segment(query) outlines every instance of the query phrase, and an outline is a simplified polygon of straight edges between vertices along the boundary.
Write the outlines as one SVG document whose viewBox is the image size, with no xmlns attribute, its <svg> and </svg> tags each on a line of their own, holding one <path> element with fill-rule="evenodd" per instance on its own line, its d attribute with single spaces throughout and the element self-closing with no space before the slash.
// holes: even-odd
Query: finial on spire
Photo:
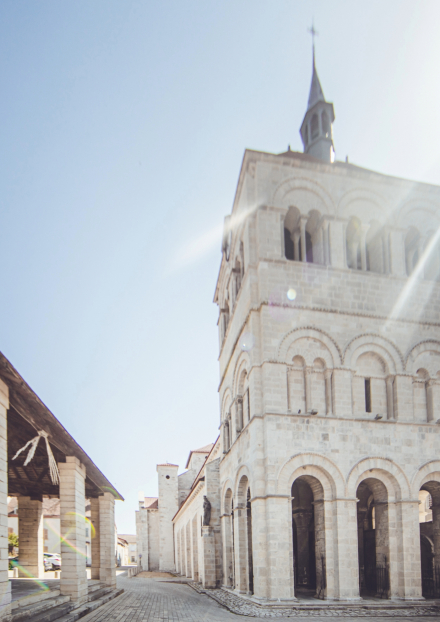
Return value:
<svg viewBox="0 0 440 622">
<path fill-rule="evenodd" d="M 308 29 L 308 31 L 312 36 L 312 42 L 313 62 L 313 66 L 315 66 L 315 36 L 319 35 L 319 33 L 315 30 L 314 25 L 314 21 L 312 18 L 312 24 L 311 28 Z"/>
</svg>

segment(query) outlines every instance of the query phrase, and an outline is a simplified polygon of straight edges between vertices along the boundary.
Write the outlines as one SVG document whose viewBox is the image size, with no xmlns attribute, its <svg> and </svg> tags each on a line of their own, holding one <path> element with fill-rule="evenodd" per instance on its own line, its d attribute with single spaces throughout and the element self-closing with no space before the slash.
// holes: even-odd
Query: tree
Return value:
<svg viewBox="0 0 440 622">
<path fill-rule="evenodd" d="M 8 534 L 8 545 L 9 553 L 13 553 L 13 548 L 18 548 L 19 544 L 19 539 L 17 534 L 13 532 Z"/>
</svg>

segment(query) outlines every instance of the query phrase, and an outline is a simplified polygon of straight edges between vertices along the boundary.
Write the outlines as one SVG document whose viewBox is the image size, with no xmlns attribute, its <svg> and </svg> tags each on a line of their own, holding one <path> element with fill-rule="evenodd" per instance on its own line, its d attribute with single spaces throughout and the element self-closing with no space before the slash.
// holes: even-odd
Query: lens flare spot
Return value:
<svg viewBox="0 0 440 622">
<path fill-rule="evenodd" d="M 295 289 L 291 288 L 290 288 L 287 293 L 287 298 L 292 301 L 296 299 L 297 293 Z"/>
<path fill-rule="evenodd" d="M 247 332 L 242 335 L 242 336 L 240 340 L 240 346 L 243 351 L 248 351 L 252 350 L 255 344 L 255 339 L 252 333 L 248 332 Z"/>
</svg>

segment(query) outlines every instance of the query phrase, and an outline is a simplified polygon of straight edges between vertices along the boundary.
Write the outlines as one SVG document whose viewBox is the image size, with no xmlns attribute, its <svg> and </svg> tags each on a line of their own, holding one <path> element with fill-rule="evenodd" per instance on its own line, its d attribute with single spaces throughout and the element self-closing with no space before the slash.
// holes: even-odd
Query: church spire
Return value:
<svg viewBox="0 0 440 622">
<path fill-rule="evenodd" d="M 313 24 L 309 31 L 312 36 L 312 50 L 313 54 L 312 77 L 307 109 L 300 131 L 305 153 L 317 158 L 330 162 L 334 161 L 334 151 L 332 133 L 332 123 L 334 122 L 335 116 L 332 103 L 326 102 L 316 69 L 315 48 L 315 37 L 317 34 Z"/>
</svg>

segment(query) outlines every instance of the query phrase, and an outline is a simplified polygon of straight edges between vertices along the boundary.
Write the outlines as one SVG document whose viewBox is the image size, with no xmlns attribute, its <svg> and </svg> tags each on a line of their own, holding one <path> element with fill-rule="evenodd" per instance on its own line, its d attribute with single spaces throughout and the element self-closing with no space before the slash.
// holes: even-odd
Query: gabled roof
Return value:
<svg viewBox="0 0 440 622">
<path fill-rule="evenodd" d="M 187 469 L 189 465 L 193 453 L 209 454 L 211 451 L 215 443 L 211 443 L 207 445 L 195 450 L 191 450 L 185 467 Z"/>
</svg>

